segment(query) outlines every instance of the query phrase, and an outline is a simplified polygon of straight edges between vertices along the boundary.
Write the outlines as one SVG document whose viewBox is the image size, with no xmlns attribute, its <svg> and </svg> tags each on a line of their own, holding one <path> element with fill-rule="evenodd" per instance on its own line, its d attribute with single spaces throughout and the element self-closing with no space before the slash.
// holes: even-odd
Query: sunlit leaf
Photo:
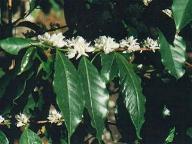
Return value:
<svg viewBox="0 0 192 144">
<path fill-rule="evenodd" d="M 20 144 L 43 144 L 39 136 L 31 130 L 27 128 L 28 129 L 25 129 L 20 138 L 19 143 Z"/>
<path fill-rule="evenodd" d="M 183 28 L 188 24 L 191 22 L 192 18 L 192 0 L 173 0 L 173 2 L 172 9 L 174 18 L 176 25 L 177 30 L 179 30 L 179 31 Z"/>
<path fill-rule="evenodd" d="M 85 101 L 85 105 L 91 117 L 92 126 L 96 129 L 97 134 L 97 138 L 100 140 L 103 133 L 103 131 L 105 127 L 104 123 L 107 113 L 107 102 L 109 98 L 109 94 L 108 94 L 104 80 L 102 80 L 102 79 L 98 72 L 96 68 L 86 57 L 82 57 L 79 66 L 79 71 L 82 78 L 83 89 L 85 93 L 85 97 L 84 95 Z"/>
<path fill-rule="evenodd" d="M 116 60 L 118 65 L 120 80 L 120 85 L 122 92 L 124 96 L 125 102 L 126 107 L 129 113 L 133 123 L 135 127 L 138 138 L 142 138 L 140 136 L 140 132 L 145 119 L 144 120 L 145 108 L 145 98 L 142 92 L 141 81 L 140 79 L 134 71 L 133 68 L 132 64 L 128 63 L 128 61 L 120 54 L 116 53 Z"/>
<path fill-rule="evenodd" d="M 56 97 L 57 103 L 64 117 L 69 136 L 68 140 L 70 144 L 70 137 L 74 132 L 76 128 L 80 122 L 81 121 L 84 107 L 83 104 L 83 96 L 79 78 L 79 75 L 77 71 L 73 65 L 64 54 L 58 51 L 57 52 L 56 54 L 55 67 L 54 81 L 53 83 L 54 89 L 57 96 Z"/>
<path fill-rule="evenodd" d="M 169 44 L 169 43 L 161 32 L 159 33 L 160 45 L 160 50 L 162 61 L 165 67 L 171 75 L 178 79 L 179 78 L 183 76 L 185 72 L 184 65 L 186 59 L 185 56 L 186 45 L 182 37 L 181 37 L 177 35 L 175 37 L 175 41 L 174 39 L 173 45 Z"/>
</svg>

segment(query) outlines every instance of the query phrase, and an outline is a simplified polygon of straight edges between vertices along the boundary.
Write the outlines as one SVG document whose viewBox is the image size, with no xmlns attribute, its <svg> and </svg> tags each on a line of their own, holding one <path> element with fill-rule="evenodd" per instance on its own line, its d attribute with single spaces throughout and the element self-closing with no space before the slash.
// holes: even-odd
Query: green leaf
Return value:
<svg viewBox="0 0 192 144">
<path fill-rule="evenodd" d="M 103 77 L 105 81 L 108 82 L 112 80 L 116 77 L 118 73 L 115 63 L 115 54 L 113 53 L 109 53 L 111 54 L 102 54 L 101 56 L 101 60 L 102 66 L 101 73 L 102 79 Z"/>
<path fill-rule="evenodd" d="M 23 113 L 27 114 L 29 116 L 30 115 L 30 111 L 33 111 L 35 108 L 37 103 L 35 101 L 32 95 L 29 95 L 27 103 L 24 108 L 23 111 Z"/>
<path fill-rule="evenodd" d="M 36 43 L 35 42 L 29 39 L 19 38 L 13 37 L 11 37 L 6 39 L 0 40 L 0 47 L 5 51 L 8 53 L 13 55 L 17 55 L 19 52 L 21 50 L 28 47 L 33 46 L 31 45 Z"/>
<path fill-rule="evenodd" d="M 0 78 L 5 75 L 5 73 L 2 69 L 1 67 L 0 69 Z"/>
<path fill-rule="evenodd" d="M 19 143 L 20 144 L 43 144 L 39 136 L 35 133 L 29 129 L 27 129 L 29 128 L 25 129 L 20 138 Z"/>
<path fill-rule="evenodd" d="M 62 52 L 57 51 L 56 55 L 55 66 L 54 80 L 53 84 L 55 92 L 57 96 L 56 98 L 57 102 L 58 105 L 63 114 L 68 132 L 68 141 L 70 144 L 70 139 L 69 139 L 73 133 L 80 122 L 81 121 L 84 108 L 83 103 L 83 99 L 82 88 L 80 84 L 79 75 L 77 71 L 74 66 Z"/>
<path fill-rule="evenodd" d="M 30 5 L 29 13 L 30 13 L 34 10 L 37 5 L 36 6 L 37 0 L 31 0 Z"/>
<path fill-rule="evenodd" d="M 165 144 L 172 143 L 173 142 L 175 135 L 175 127 L 171 129 L 168 135 L 168 136 L 165 141 L 167 143 Z"/>
<path fill-rule="evenodd" d="M 18 81 L 16 86 L 15 87 L 15 93 L 14 91 L 15 95 L 15 96 L 13 100 L 13 102 L 14 104 L 17 99 L 18 99 L 24 94 L 28 80 L 33 76 L 34 72 L 35 71 L 31 71 L 25 76 L 21 77 L 19 81 Z"/>
<path fill-rule="evenodd" d="M 20 67 L 20 70 L 18 74 L 20 75 L 21 74 L 26 71 L 32 66 L 35 54 L 35 52 L 36 52 L 34 48 L 31 48 L 27 49 L 27 50 L 25 54 L 22 59 Z"/>
<path fill-rule="evenodd" d="M 173 0 L 172 10 L 173 12 L 173 16 L 175 21 L 176 27 L 177 30 L 179 31 L 183 28 L 188 24 L 191 22 L 192 18 L 192 0 Z"/>
<path fill-rule="evenodd" d="M 81 73 L 83 87 L 85 95 L 84 97 L 85 99 L 85 105 L 91 117 L 92 126 L 96 129 L 97 134 L 97 138 L 100 140 L 103 133 L 104 127 L 105 127 L 104 120 L 106 118 L 107 112 L 107 102 L 109 98 L 109 95 L 107 91 L 106 86 L 104 81 L 99 74 L 96 68 L 86 57 L 82 57 L 82 58 L 79 65 L 79 69 L 80 75 Z"/>
<path fill-rule="evenodd" d="M 173 45 L 169 44 L 168 42 L 162 33 L 160 31 L 159 35 L 160 43 L 160 50 L 162 61 L 165 67 L 171 75 L 178 79 L 183 76 L 185 72 L 184 65 L 186 59 L 185 56 L 186 45 L 184 41 L 181 36 L 176 35 L 174 40 Z"/>
<path fill-rule="evenodd" d="M 9 144 L 9 141 L 6 136 L 1 130 L 0 132 L 0 144 Z"/>
<path fill-rule="evenodd" d="M 191 139 L 192 137 L 192 127 L 191 127 L 189 128 L 188 128 L 186 133 Z"/>
<path fill-rule="evenodd" d="M 127 62 L 127 60 L 120 54 L 116 53 L 116 60 L 118 65 L 120 80 L 120 84 L 122 91 L 125 97 L 125 104 L 127 109 L 129 113 L 133 123 L 135 127 L 138 138 L 140 138 L 140 133 L 142 126 L 144 122 L 145 105 L 145 101 L 146 101 L 144 96 L 142 93 L 141 81 L 140 79 L 134 71 L 133 69 L 133 65 Z"/>
</svg>

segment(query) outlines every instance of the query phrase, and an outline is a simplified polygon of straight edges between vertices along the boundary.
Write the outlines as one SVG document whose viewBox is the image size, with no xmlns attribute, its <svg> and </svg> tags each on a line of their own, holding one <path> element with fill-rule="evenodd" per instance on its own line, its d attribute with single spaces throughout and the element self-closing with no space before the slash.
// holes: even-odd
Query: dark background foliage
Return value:
<svg viewBox="0 0 192 144">
<path fill-rule="evenodd" d="M 57 0 L 57 4 L 64 10 L 68 31 L 63 34 L 69 37 L 80 35 L 89 40 L 93 40 L 99 36 L 104 35 L 111 36 L 118 40 L 119 40 L 127 36 L 133 35 L 141 41 L 149 36 L 157 39 L 157 30 L 160 29 L 164 34 L 169 42 L 173 41 L 176 31 L 174 21 L 161 11 L 170 7 L 173 1 L 169 0 L 154 0 L 146 7 L 141 0 L 65 0 L 64 2 Z M 142 131 L 142 144 L 162 144 L 169 132 L 170 128 L 175 127 L 177 132 L 173 144 L 188 144 L 192 143 L 192 140 L 185 134 L 188 127 L 192 126 L 192 119 L 191 115 L 192 109 L 192 83 L 191 76 L 188 74 L 179 80 L 177 81 L 172 77 L 164 73 L 164 68 L 160 62 L 160 58 L 159 53 L 148 53 L 143 52 L 143 54 L 136 54 L 134 62 L 138 64 L 143 64 L 147 66 L 152 66 L 156 70 L 151 73 L 150 79 L 146 78 L 140 73 L 142 79 L 143 91 L 146 98 L 146 107 L 145 122 Z M 26 84 L 28 91 L 24 91 L 25 95 L 31 95 L 27 92 L 35 85 L 43 87 L 42 96 L 46 101 L 46 103 L 51 104 L 55 103 L 52 97 L 52 87 L 50 83 L 38 77 L 34 77 L 35 73 L 30 74 L 26 73 L 16 78 L 15 77 L 14 71 L 12 71 L 7 79 L 0 79 L 1 84 L 9 80 L 11 81 L 8 87 L 13 90 L 5 92 L 6 97 L 0 98 L 0 112 L 4 112 L 7 110 L 14 114 L 23 109 L 25 98 L 19 97 L 15 100 L 17 105 L 13 104 L 12 100 L 15 93 L 20 93 L 20 83 L 28 77 Z M 122 136 L 121 142 L 128 143 L 133 143 L 136 138 L 135 132 L 130 119 L 123 104 L 122 104 L 121 95 L 118 100 L 118 109 L 119 113 L 116 115 L 117 121 L 117 126 Z M 1 19 L 0 28 L 0 39 L 13 35 L 12 34 L 13 23 Z M 19 56 L 13 57 L 5 53 L 0 51 L 0 67 L 3 67 L 6 72 L 13 58 L 18 60 L 16 65 L 20 65 Z M 78 143 L 83 141 L 81 135 L 85 135 L 91 128 L 89 123 L 88 126 L 80 125 L 74 137 L 74 143 Z M 190 47 L 192 40 L 192 30 L 189 24 L 180 34 L 187 40 L 188 48 L 188 52 L 191 51 Z M 49 13 L 50 9 L 52 6 L 50 2 L 46 0 L 40 0 L 35 3 L 40 6 L 45 13 Z M 0 5 L 2 15 L 7 11 L 6 0 L 1 0 Z M 163 117 L 162 112 L 165 105 L 171 112 L 171 117 Z M 46 31 L 46 29 L 42 31 L 42 26 L 33 24 L 31 28 L 37 27 L 35 34 L 40 34 Z M 50 128 L 51 135 L 57 144 L 57 129 L 54 128 Z M 14 6 L 13 13 L 17 12 L 20 6 L 20 0 L 14 0 Z M 39 110 L 35 110 L 36 115 L 42 115 L 43 111 Z M 19 137 L 15 134 L 15 130 L 7 135 L 15 135 L 11 137 Z M 32 68 L 36 68 L 39 62 L 37 59 Z M 50 109 L 45 105 L 41 104 L 43 109 Z M 34 96 L 39 92 L 33 92 Z M 46 74 L 43 71 L 41 76 Z M 42 60 L 46 63 L 48 60 Z M 161 76 L 157 76 L 160 72 Z M 0 90 L 3 90 L 0 85 Z"/>
</svg>

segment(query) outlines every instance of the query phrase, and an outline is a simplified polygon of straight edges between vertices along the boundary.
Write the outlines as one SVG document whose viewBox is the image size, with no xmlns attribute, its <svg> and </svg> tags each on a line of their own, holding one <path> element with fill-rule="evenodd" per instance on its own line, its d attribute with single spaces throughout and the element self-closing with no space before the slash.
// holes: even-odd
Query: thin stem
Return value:
<svg viewBox="0 0 192 144">
<path fill-rule="evenodd" d="M 12 0 L 8 0 L 8 17 L 9 31 L 8 32 L 11 37 L 12 35 Z"/>
</svg>

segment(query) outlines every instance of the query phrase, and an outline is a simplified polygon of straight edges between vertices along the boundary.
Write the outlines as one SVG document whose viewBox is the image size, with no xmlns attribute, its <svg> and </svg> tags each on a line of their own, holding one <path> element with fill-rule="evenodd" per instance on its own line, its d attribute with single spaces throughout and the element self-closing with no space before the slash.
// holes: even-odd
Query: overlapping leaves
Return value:
<svg viewBox="0 0 192 144">
<path fill-rule="evenodd" d="M 176 35 L 174 40 L 173 45 L 168 42 L 164 36 L 163 33 L 160 32 L 159 34 L 160 42 L 160 50 L 162 61 L 164 65 L 170 74 L 174 76 L 174 77 L 178 79 L 179 78 L 183 76 L 185 72 L 184 65 L 186 59 L 185 56 L 186 45 L 184 41 L 181 36 Z"/>
</svg>

